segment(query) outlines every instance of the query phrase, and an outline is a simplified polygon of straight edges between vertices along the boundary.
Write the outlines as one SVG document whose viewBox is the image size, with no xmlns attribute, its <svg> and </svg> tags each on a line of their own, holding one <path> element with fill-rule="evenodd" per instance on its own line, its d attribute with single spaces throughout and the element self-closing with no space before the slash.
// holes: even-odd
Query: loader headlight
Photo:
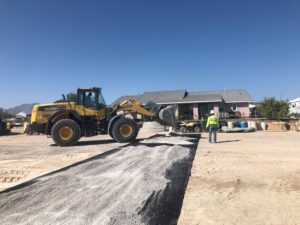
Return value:
<svg viewBox="0 0 300 225">
<path fill-rule="evenodd" d="M 40 120 L 44 119 L 43 118 L 43 116 L 44 115 L 41 114 L 37 115 L 37 119 Z"/>
</svg>

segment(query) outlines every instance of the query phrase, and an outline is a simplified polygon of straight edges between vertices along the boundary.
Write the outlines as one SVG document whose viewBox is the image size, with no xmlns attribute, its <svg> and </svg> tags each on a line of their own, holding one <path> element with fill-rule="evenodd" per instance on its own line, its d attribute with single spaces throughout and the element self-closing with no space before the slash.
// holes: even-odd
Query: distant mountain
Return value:
<svg viewBox="0 0 300 225">
<path fill-rule="evenodd" d="M 22 111 L 26 113 L 27 114 L 31 114 L 33 106 L 36 104 L 39 104 L 37 103 L 33 103 L 31 104 L 23 104 L 12 108 L 6 109 L 4 109 L 4 112 L 6 112 L 10 114 L 14 114 L 13 115 L 18 113 Z"/>
</svg>

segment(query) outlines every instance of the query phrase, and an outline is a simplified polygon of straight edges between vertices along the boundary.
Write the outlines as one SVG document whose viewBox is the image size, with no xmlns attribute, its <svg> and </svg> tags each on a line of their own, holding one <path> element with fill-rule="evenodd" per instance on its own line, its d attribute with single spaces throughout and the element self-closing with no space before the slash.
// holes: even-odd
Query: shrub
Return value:
<svg viewBox="0 0 300 225">
<path fill-rule="evenodd" d="M 258 107 L 259 113 L 260 115 L 269 119 L 274 119 L 278 120 L 288 115 L 289 109 L 288 101 L 281 100 L 277 100 L 273 97 L 269 98 L 266 98 L 260 103 Z"/>
</svg>

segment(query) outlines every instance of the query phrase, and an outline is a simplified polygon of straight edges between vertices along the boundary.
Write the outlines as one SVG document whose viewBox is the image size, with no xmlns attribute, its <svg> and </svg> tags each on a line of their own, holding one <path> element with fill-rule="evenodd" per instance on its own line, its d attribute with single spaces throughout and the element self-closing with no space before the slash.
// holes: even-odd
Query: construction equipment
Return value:
<svg viewBox="0 0 300 225">
<path fill-rule="evenodd" d="M 101 92 L 101 88 L 78 88 L 75 100 L 67 100 L 63 94 L 63 100 L 50 104 L 35 105 L 32 111 L 31 122 L 28 128 L 28 133 L 42 133 L 52 137 L 53 141 L 60 146 L 70 146 L 75 145 L 82 136 L 86 137 L 101 134 L 108 134 L 114 139 L 119 142 L 128 142 L 132 141 L 137 137 L 140 126 L 143 121 L 155 120 L 164 125 L 175 127 L 176 123 L 174 110 L 172 106 L 164 107 L 151 102 L 143 106 L 138 100 L 131 98 L 127 99 L 122 102 L 111 107 L 107 107 Z M 139 119 L 137 115 L 141 115 Z"/>
<path fill-rule="evenodd" d="M 184 133 L 188 132 L 191 133 L 195 132 L 197 133 L 201 131 L 202 129 L 202 125 L 201 121 L 197 120 L 183 120 L 185 121 L 180 121 L 178 125 L 179 127 L 179 131 Z"/>
<path fill-rule="evenodd" d="M 9 134 L 11 133 L 12 125 L 13 124 L 2 121 L 1 117 L 0 119 L 0 135 L 5 134 Z"/>
</svg>

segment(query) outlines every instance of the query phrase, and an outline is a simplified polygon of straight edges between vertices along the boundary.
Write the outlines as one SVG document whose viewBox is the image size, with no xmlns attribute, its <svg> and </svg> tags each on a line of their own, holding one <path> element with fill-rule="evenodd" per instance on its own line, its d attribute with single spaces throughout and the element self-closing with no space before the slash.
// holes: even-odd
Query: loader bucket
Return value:
<svg viewBox="0 0 300 225">
<path fill-rule="evenodd" d="M 161 109 L 158 113 L 159 118 L 158 122 L 163 125 L 168 126 L 172 126 L 174 129 L 176 126 L 175 109 L 173 106 L 168 106 L 165 108 Z"/>
</svg>

